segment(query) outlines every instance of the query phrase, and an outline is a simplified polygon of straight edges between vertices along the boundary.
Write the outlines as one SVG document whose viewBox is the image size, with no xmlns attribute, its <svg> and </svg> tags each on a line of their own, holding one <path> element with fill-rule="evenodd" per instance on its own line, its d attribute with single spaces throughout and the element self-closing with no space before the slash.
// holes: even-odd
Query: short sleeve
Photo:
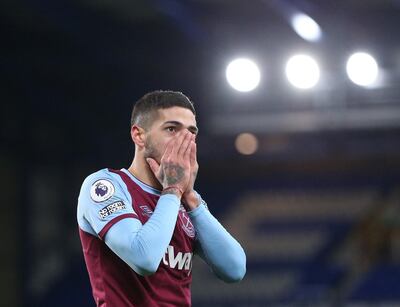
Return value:
<svg viewBox="0 0 400 307">
<path fill-rule="evenodd" d="M 88 176 L 83 182 L 78 200 L 78 223 L 81 228 L 85 228 L 82 224 L 87 223 L 99 237 L 103 239 L 108 230 L 117 222 L 125 218 L 138 218 L 132 207 L 132 201 L 123 182 L 118 182 L 120 181 L 105 169 Z"/>
</svg>

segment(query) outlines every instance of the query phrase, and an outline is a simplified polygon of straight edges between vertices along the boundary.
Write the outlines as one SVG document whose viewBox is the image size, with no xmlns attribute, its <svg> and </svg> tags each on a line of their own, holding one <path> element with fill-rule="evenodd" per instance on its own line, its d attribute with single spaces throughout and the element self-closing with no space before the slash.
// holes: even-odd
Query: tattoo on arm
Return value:
<svg viewBox="0 0 400 307">
<path fill-rule="evenodd" d="M 184 175 L 184 168 L 178 165 L 174 164 L 167 164 L 165 167 L 164 175 L 165 177 L 165 182 L 166 180 L 168 186 L 171 185 L 173 185 L 180 182 L 183 179 Z"/>
</svg>

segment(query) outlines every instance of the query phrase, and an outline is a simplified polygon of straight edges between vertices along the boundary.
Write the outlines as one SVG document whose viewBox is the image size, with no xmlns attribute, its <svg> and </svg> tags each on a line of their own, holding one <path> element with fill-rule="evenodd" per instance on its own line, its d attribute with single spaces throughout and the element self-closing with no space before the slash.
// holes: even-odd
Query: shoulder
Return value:
<svg viewBox="0 0 400 307">
<path fill-rule="evenodd" d="M 114 181 L 115 179 L 114 177 L 108 168 L 105 168 L 101 169 L 88 175 L 84 180 L 82 185 L 90 185 L 94 183 L 95 181 L 103 179 L 105 180 Z"/>
<path fill-rule="evenodd" d="M 98 187 L 102 187 L 102 184 L 106 186 L 109 186 L 108 182 L 109 182 L 114 185 L 115 181 L 115 180 L 108 169 L 106 168 L 105 168 L 92 173 L 85 178 L 82 185 L 82 189 L 95 185 Z"/>
<path fill-rule="evenodd" d="M 121 181 L 120 176 L 111 171 L 107 168 L 104 168 L 93 173 L 87 176 L 84 180 L 81 187 L 80 193 L 81 197 L 83 194 L 90 196 L 91 200 L 95 202 L 103 202 L 109 199 L 115 194 L 125 194 L 125 188 Z"/>
<path fill-rule="evenodd" d="M 115 171 L 107 169 L 102 169 L 87 176 L 83 182 L 78 199 L 77 214 L 78 223 L 82 230 L 94 234 L 100 234 L 104 229 L 108 230 L 108 228 L 104 228 L 108 223 L 115 218 L 130 216 L 137 217 L 131 205 L 132 201 L 126 186 L 122 181 L 121 176 Z"/>
</svg>

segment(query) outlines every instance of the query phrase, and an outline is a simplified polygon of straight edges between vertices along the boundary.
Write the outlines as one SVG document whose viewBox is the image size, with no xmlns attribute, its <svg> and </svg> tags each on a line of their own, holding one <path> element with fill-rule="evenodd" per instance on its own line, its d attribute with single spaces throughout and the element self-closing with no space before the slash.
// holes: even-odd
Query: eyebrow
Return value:
<svg viewBox="0 0 400 307">
<path fill-rule="evenodd" d="M 177 121 L 167 121 L 163 123 L 163 126 L 170 124 L 177 126 L 183 127 L 182 126 L 184 125 L 181 122 Z M 197 134 L 199 130 L 196 126 L 191 125 L 191 126 L 188 127 L 188 130 L 192 132 Z"/>
</svg>

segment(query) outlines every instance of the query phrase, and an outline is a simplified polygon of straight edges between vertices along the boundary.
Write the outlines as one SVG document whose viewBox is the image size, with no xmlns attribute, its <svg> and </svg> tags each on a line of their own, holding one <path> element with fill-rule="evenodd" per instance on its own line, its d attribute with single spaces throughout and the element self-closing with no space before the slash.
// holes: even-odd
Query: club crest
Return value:
<svg viewBox="0 0 400 307">
<path fill-rule="evenodd" d="M 180 222 L 181 226 L 184 231 L 189 237 L 194 238 L 195 236 L 195 229 L 185 209 L 181 206 L 180 211 L 178 215 L 178 218 Z"/>
</svg>

